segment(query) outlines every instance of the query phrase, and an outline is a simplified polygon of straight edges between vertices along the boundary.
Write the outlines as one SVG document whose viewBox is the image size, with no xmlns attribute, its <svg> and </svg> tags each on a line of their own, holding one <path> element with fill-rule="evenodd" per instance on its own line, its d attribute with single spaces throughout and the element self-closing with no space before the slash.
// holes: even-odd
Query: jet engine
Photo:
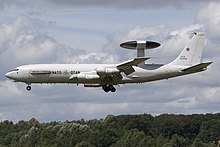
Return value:
<svg viewBox="0 0 220 147">
<path fill-rule="evenodd" d="M 120 71 L 116 68 L 98 68 L 97 70 L 96 68 L 97 75 L 111 74 L 119 73 Z"/>
<path fill-rule="evenodd" d="M 81 73 L 80 74 L 76 74 L 75 77 L 76 78 L 79 80 L 91 80 L 97 79 L 101 78 L 97 75 L 89 75 Z"/>
</svg>

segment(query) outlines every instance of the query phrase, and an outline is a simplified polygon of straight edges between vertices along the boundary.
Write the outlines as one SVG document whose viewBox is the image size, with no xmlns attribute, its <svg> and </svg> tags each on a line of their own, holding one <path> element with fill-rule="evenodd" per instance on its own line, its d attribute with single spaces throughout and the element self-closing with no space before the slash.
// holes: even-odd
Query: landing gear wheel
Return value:
<svg viewBox="0 0 220 147">
<path fill-rule="evenodd" d="M 103 85 L 102 88 L 105 92 L 109 92 L 109 87 L 107 85 Z"/>
<path fill-rule="evenodd" d="M 116 90 L 113 86 L 113 89 L 110 91 L 114 93 Z"/>
<path fill-rule="evenodd" d="M 31 86 L 29 85 L 25 88 L 29 91 L 31 90 Z"/>
<path fill-rule="evenodd" d="M 105 92 L 110 92 L 108 91 L 115 92 L 116 91 L 115 87 L 112 85 L 103 85 L 102 88 Z"/>
<path fill-rule="evenodd" d="M 109 85 L 109 87 L 108 87 L 111 92 L 115 92 L 116 90 L 114 86 L 113 85 Z"/>
</svg>

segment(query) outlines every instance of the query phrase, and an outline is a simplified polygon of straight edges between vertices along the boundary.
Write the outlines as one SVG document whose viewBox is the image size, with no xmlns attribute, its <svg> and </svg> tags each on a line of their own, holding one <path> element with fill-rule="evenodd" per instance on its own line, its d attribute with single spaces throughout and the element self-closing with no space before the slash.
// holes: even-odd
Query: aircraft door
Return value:
<svg viewBox="0 0 220 147">
<path fill-rule="evenodd" d="M 31 82 L 42 83 L 47 83 L 49 81 L 49 77 L 51 73 L 51 71 L 41 70 L 37 71 L 39 70 L 32 71 L 34 70 L 29 70 L 29 78 Z"/>
</svg>

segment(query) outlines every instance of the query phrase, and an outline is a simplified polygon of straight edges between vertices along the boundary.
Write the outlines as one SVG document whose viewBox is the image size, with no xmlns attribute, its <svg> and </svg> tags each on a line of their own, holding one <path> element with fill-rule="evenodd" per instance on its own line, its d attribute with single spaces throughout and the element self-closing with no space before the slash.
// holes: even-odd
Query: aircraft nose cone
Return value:
<svg viewBox="0 0 220 147">
<path fill-rule="evenodd" d="M 12 74 L 9 72 L 5 74 L 6 77 L 10 79 L 12 78 Z"/>
</svg>

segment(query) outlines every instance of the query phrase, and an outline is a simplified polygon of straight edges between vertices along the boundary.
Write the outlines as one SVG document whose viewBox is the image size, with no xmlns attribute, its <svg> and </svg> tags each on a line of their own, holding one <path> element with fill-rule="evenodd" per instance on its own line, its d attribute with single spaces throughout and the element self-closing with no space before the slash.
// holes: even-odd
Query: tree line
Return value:
<svg viewBox="0 0 220 147">
<path fill-rule="evenodd" d="M 33 118 L 28 121 L 23 120 L 16 123 L 8 120 L 0 122 L 0 147 L 8 146 L 15 147 L 43 147 L 47 146 L 52 147 L 95 147 L 216 147 L 220 138 L 220 112 L 215 114 L 200 114 L 184 115 L 164 114 L 157 116 L 153 116 L 149 114 L 131 115 L 121 115 L 117 116 L 109 115 L 104 119 L 82 120 L 67 121 L 61 122 L 55 121 L 46 123 L 44 122 L 40 123 L 37 119 Z"/>
</svg>

